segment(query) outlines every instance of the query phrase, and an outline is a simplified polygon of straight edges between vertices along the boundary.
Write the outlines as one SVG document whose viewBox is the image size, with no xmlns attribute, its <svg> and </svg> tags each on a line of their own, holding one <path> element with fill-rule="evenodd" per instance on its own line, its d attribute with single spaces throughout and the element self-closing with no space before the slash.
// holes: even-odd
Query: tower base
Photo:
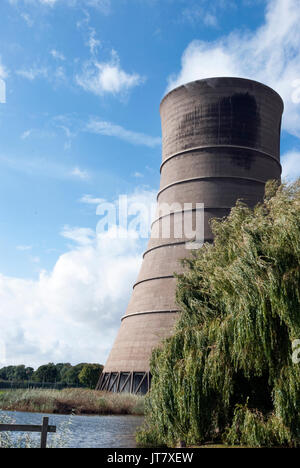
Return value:
<svg viewBox="0 0 300 468">
<path fill-rule="evenodd" d="M 151 380 L 151 376 L 150 372 L 112 372 L 108 373 L 102 373 L 102 374 L 97 385 L 96 390 L 118 393 L 127 393 L 145 395 L 150 389 Z"/>
</svg>

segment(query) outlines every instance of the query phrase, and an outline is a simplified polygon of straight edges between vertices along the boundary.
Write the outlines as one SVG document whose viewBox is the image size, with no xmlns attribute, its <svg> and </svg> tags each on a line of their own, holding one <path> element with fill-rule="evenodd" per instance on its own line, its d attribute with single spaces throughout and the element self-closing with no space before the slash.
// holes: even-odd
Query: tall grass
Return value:
<svg viewBox="0 0 300 468">
<path fill-rule="evenodd" d="M 12 390 L 0 393 L 0 406 L 1 410 L 61 414 L 69 414 L 120 415 L 144 415 L 144 397 L 128 394 L 119 394 L 95 391 L 87 389 L 44 390 L 40 389 L 29 389 L 27 390 Z"/>
</svg>

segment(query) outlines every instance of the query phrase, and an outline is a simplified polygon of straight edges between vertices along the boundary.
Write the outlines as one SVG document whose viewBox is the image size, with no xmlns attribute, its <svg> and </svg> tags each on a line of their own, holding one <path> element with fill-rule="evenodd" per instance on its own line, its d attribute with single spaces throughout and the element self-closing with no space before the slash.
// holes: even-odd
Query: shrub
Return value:
<svg viewBox="0 0 300 468">
<path fill-rule="evenodd" d="M 300 337 L 300 180 L 293 184 L 279 186 L 274 182 L 267 183 L 265 201 L 252 210 L 239 201 L 226 219 L 212 221 L 212 227 L 215 238 L 214 244 L 206 244 L 191 258 L 184 262 L 187 268 L 184 274 L 178 276 L 177 299 L 181 312 L 174 334 L 152 356 L 151 369 L 153 377 L 151 391 L 146 403 L 146 424 L 137 437 L 139 444 L 173 444 L 182 439 L 191 445 L 221 439 L 231 443 L 244 443 L 257 446 L 274 445 L 300 446 L 300 366 L 292 363 L 292 341 Z"/>
</svg>

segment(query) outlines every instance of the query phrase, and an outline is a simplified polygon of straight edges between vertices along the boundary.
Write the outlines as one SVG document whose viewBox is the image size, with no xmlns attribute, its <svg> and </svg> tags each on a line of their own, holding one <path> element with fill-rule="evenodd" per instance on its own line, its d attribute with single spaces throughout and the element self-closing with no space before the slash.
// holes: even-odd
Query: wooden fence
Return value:
<svg viewBox="0 0 300 468">
<path fill-rule="evenodd" d="M 43 420 L 42 425 L 22 425 L 4 424 L 0 424 L 0 432 L 34 432 L 41 433 L 41 439 L 40 448 L 47 448 L 47 437 L 48 433 L 56 433 L 56 426 L 49 425 L 49 418 L 44 416 Z"/>
</svg>

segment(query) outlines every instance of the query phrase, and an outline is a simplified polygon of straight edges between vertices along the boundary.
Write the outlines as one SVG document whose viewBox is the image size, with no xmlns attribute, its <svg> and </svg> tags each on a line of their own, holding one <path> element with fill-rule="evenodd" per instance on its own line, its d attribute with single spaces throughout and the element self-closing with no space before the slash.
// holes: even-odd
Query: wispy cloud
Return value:
<svg viewBox="0 0 300 468">
<path fill-rule="evenodd" d="M 88 171 L 77 166 L 71 167 L 55 161 L 55 159 L 50 157 L 45 158 L 45 157 L 36 158 L 23 156 L 21 157 L 14 157 L 0 154 L 0 165 L 3 165 L 15 171 L 20 172 L 29 176 L 51 178 L 61 180 L 78 180 L 87 181 L 90 179 L 90 175 Z"/>
<path fill-rule="evenodd" d="M 34 23 L 34 22 L 31 16 L 27 13 L 22 12 L 20 15 L 21 15 L 21 16 L 29 27 L 32 27 Z"/>
<path fill-rule="evenodd" d="M 97 39 L 97 35 L 95 29 L 93 28 L 89 28 L 89 37 L 87 43 L 91 54 L 94 55 L 98 52 L 99 46 L 100 48 L 101 43 L 99 39 Z"/>
<path fill-rule="evenodd" d="M 80 167 L 76 167 L 69 173 L 73 176 L 82 180 L 86 180 L 90 179 L 90 176 L 88 172 L 79 168 Z"/>
<path fill-rule="evenodd" d="M 35 264 L 41 263 L 40 262 L 40 257 L 36 256 L 32 257 L 30 257 L 30 261 Z"/>
<path fill-rule="evenodd" d="M 119 58 L 117 52 L 113 50 L 111 55 L 111 59 L 107 62 L 100 62 L 94 59 L 89 61 L 84 64 L 82 72 L 76 76 L 76 83 L 86 91 L 91 92 L 96 95 L 101 96 L 105 94 L 110 94 L 115 95 L 127 93 L 132 88 L 141 85 L 145 80 L 145 78 L 136 73 L 129 73 L 124 71 L 121 67 Z"/>
<path fill-rule="evenodd" d="M 300 137 L 300 51 L 299 47 L 300 39 L 300 15 L 299 0 L 267 0 L 266 14 L 264 24 L 253 32 L 237 31 L 213 42 L 201 41 L 193 41 L 183 53 L 180 73 L 169 78 L 168 91 L 180 85 L 196 79 L 224 76 L 234 76 L 250 78 L 266 83 L 279 92 L 285 101 L 285 112 L 283 122 L 283 128 L 292 134 Z"/>
<path fill-rule="evenodd" d="M 66 73 L 64 67 L 62 66 L 53 67 L 32 65 L 32 66 L 22 68 L 16 71 L 16 74 L 30 81 L 33 81 L 39 79 L 44 79 L 55 85 L 55 86 L 62 83 L 66 82 Z"/>
<path fill-rule="evenodd" d="M 58 60 L 65 61 L 65 57 L 62 53 L 55 49 L 52 49 L 50 52 L 50 53 L 52 56 L 54 58 Z"/>
<path fill-rule="evenodd" d="M 55 127 L 56 131 L 58 129 L 64 133 L 66 139 L 63 147 L 67 150 L 71 149 L 72 141 L 76 137 L 80 129 L 81 124 L 78 121 L 73 115 L 65 115 L 59 115 L 52 118 L 51 124 Z"/>
<path fill-rule="evenodd" d="M 295 151 L 290 151 L 284 154 L 281 159 L 282 161 L 283 172 L 282 173 L 282 177 L 287 180 L 290 181 L 297 179 L 300 175 L 300 151 L 294 150 Z"/>
<path fill-rule="evenodd" d="M 6 102 L 6 81 L 5 81 L 8 75 L 8 73 L 6 69 L 2 64 L 1 61 L 1 56 L 0 58 L 0 104 L 5 104 Z"/>
<path fill-rule="evenodd" d="M 19 251 L 28 251 L 32 250 L 32 246 L 30 245 L 20 245 L 15 248 Z"/>
<path fill-rule="evenodd" d="M 86 245 L 90 244 L 94 241 L 95 237 L 95 231 L 89 228 L 84 228 L 74 227 L 64 226 L 63 230 L 61 231 L 61 235 L 66 238 L 75 242 L 80 245 Z"/>
<path fill-rule="evenodd" d="M 195 6 L 185 8 L 182 12 L 181 15 L 181 20 L 193 24 L 197 24 L 201 21 L 203 24 L 209 27 L 214 27 L 218 26 L 218 22 L 217 15 L 211 12 L 207 11 L 205 7 L 201 7 L 197 6 L 193 5 Z"/>
<path fill-rule="evenodd" d="M 28 138 L 29 138 L 33 131 L 34 130 L 29 129 L 31 130 L 27 130 L 22 133 L 21 138 L 21 139 L 25 139 L 24 140 Z"/>
<path fill-rule="evenodd" d="M 34 67 L 24 68 L 19 70 L 18 69 L 16 73 L 24 78 L 28 79 L 28 80 L 32 81 L 38 78 L 47 78 L 48 76 L 48 70 L 46 67 L 42 67 L 32 66 Z"/>
<path fill-rule="evenodd" d="M 0 56 L 0 78 L 4 79 L 7 78 L 8 74 L 7 70 L 2 63 L 1 58 Z"/>
<path fill-rule="evenodd" d="M 70 7 L 92 7 L 100 11 L 105 14 L 109 14 L 111 7 L 111 0 L 8 0 L 9 4 L 17 6 L 18 5 L 25 4 L 28 6 L 37 7 L 35 6 L 53 7 L 59 5 Z"/>
<path fill-rule="evenodd" d="M 189 0 L 188 2 L 184 1 L 182 5 L 185 5 L 181 11 L 179 22 L 186 22 L 191 25 L 198 26 L 202 24 L 207 27 L 211 27 L 215 28 L 218 27 L 219 17 L 225 12 L 230 15 L 229 10 L 235 9 L 237 8 L 237 4 L 235 0 L 214 0 L 213 2 L 210 0 Z M 168 0 L 174 3 L 178 0 Z"/>
<path fill-rule="evenodd" d="M 29 129 L 23 132 L 20 137 L 24 140 L 30 139 L 32 137 L 41 139 L 46 138 L 51 138 L 55 137 L 55 132 L 43 129 L 31 128 L 33 129 Z"/>
<path fill-rule="evenodd" d="M 94 205 L 97 205 L 102 203 L 105 202 L 105 199 L 94 197 L 89 194 L 84 194 L 79 201 L 82 203 Z"/>
<path fill-rule="evenodd" d="M 145 176 L 143 174 L 139 172 L 135 172 L 134 174 L 133 172 L 133 177 L 138 178 L 142 178 Z"/>
<path fill-rule="evenodd" d="M 90 120 L 90 121 L 84 129 L 89 132 L 107 136 L 115 137 L 128 142 L 135 145 L 141 145 L 151 147 L 155 147 L 161 144 L 161 137 L 154 137 L 140 133 L 132 131 L 126 129 L 121 126 L 114 124 L 110 122 L 99 120 L 95 118 Z"/>
</svg>

